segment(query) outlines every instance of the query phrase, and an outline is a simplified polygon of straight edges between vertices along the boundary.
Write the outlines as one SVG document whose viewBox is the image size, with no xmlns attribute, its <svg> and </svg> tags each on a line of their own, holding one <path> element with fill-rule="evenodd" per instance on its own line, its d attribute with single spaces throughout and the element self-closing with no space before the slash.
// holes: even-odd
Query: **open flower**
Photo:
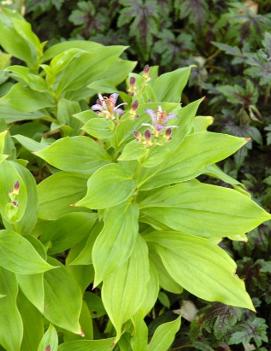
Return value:
<svg viewBox="0 0 271 351">
<path fill-rule="evenodd" d="M 97 112 L 100 115 L 108 119 L 115 119 L 121 116 L 124 112 L 125 111 L 119 107 L 123 106 L 126 103 L 122 103 L 116 106 L 117 101 L 119 94 L 115 93 L 114 93 L 109 96 L 110 97 L 103 96 L 100 94 L 98 94 L 98 98 L 95 104 L 91 107 L 93 111 Z"/>
<path fill-rule="evenodd" d="M 151 126 L 150 124 L 144 124 L 150 126 L 155 129 L 155 131 L 159 133 L 160 131 L 164 130 L 167 126 L 168 121 L 176 117 L 176 115 L 172 113 L 167 113 L 167 112 L 162 110 L 161 106 L 160 105 L 156 111 L 155 111 L 151 109 L 147 109 L 145 112 L 151 117 L 152 122 Z"/>
</svg>

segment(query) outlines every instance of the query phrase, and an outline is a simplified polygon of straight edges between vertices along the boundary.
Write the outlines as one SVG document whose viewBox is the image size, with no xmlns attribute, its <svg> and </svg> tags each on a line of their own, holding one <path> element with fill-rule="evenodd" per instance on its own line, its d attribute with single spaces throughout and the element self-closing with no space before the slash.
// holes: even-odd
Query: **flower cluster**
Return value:
<svg viewBox="0 0 271 351">
<path fill-rule="evenodd" d="M 100 94 L 98 94 L 98 98 L 96 102 L 96 104 L 92 105 L 91 109 L 101 116 L 112 120 L 118 119 L 122 114 L 123 116 L 124 110 L 120 107 L 126 104 L 122 103 L 116 106 L 119 95 L 120 94 L 114 93 L 109 96 L 110 97 L 103 96 Z"/>
<path fill-rule="evenodd" d="M 134 134 L 135 137 L 138 142 L 142 143 L 147 146 L 158 145 L 162 145 L 164 141 L 169 141 L 172 136 L 172 129 L 177 127 L 172 125 L 170 126 L 167 125 L 170 120 L 176 117 L 176 115 L 172 113 L 168 113 L 163 110 L 160 105 L 156 111 L 148 108 L 145 112 L 149 115 L 151 119 L 151 123 L 143 123 L 142 126 L 148 127 L 143 134 L 137 130 Z"/>
</svg>

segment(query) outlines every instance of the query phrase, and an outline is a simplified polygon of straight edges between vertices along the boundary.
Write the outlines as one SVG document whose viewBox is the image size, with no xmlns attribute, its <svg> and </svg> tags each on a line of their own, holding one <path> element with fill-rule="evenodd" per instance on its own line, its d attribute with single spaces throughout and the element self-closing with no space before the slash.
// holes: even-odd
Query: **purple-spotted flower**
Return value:
<svg viewBox="0 0 271 351">
<path fill-rule="evenodd" d="M 176 117 L 176 115 L 172 113 L 166 113 L 168 112 L 162 110 L 161 106 L 160 105 L 156 111 L 155 111 L 151 109 L 147 109 L 145 112 L 151 117 L 152 123 L 153 124 L 145 123 L 143 124 L 149 126 L 154 130 L 154 132 L 157 137 L 160 133 L 162 131 L 166 129 L 168 121 Z"/>
<path fill-rule="evenodd" d="M 91 107 L 93 111 L 97 112 L 99 115 L 112 120 L 119 118 L 124 112 L 124 110 L 119 108 L 127 103 L 122 103 L 118 105 L 116 105 L 118 98 L 119 94 L 115 93 L 114 93 L 109 96 L 110 97 L 103 96 L 100 94 L 98 94 L 98 98 L 95 104 Z"/>
</svg>

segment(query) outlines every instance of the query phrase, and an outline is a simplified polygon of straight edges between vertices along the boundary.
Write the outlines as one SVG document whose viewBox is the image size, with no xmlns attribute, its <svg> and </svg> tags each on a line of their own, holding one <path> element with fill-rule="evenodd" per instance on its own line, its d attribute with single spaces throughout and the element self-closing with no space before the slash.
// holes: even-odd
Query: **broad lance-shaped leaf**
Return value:
<svg viewBox="0 0 271 351">
<path fill-rule="evenodd" d="M 117 334 L 116 339 L 120 338 L 122 331 L 122 325 L 132 317 L 139 309 L 145 297 L 147 284 L 149 279 L 149 270 L 148 249 L 144 240 L 138 235 L 134 250 L 128 261 L 123 265 L 105 277 L 102 288 L 102 298 L 104 306 L 116 330 Z"/>
<path fill-rule="evenodd" d="M 107 338 L 109 339 L 91 340 L 79 340 L 71 341 L 64 343 L 59 346 L 58 351 L 112 351 L 115 345 L 114 342 L 114 338 Z"/>
<path fill-rule="evenodd" d="M 57 172 L 40 182 L 37 187 L 38 193 L 38 214 L 40 219 L 49 220 L 54 220 L 67 214 L 71 212 L 81 211 L 81 209 L 70 206 L 83 197 L 86 191 L 87 183 L 87 178 L 83 175 L 64 172 Z"/>
<path fill-rule="evenodd" d="M 113 131 L 115 127 L 115 125 L 112 120 L 107 119 L 99 117 L 100 118 L 92 118 L 85 123 L 82 127 L 81 129 L 90 135 L 96 138 L 101 139 L 107 139 L 112 137 L 113 135 Z"/>
<path fill-rule="evenodd" d="M 141 212 L 148 218 L 175 230 L 195 235 L 212 238 L 220 238 L 228 236 L 238 236 L 247 232 L 253 229 L 265 221 L 271 219 L 271 215 L 264 210 L 247 196 L 235 190 L 213 185 L 201 183 L 197 181 L 191 181 L 158 190 L 141 202 Z"/>
<path fill-rule="evenodd" d="M 168 351 L 175 338 L 176 333 L 177 333 L 180 328 L 181 322 L 180 317 L 175 320 L 170 322 L 164 323 L 158 326 L 153 335 L 148 348 L 148 351 Z"/>
<path fill-rule="evenodd" d="M 196 177 L 205 171 L 206 167 L 224 159 L 234 153 L 244 145 L 248 141 L 245 139 L 223 134 L 208 132 L 202 132 L 186 136 L 181 144 L 167 160 L 161 166 L 158 171 L 146 169 L 142 174 L 139 180 L 142 190 L 147 190 L 175 183 L 186 181 Z"/>
<path fill-rule="evenodd" d="M 244 283 L 236 274 L 236 264 L 224 250 L 207 239 L 184 234 L 180 232 L 166 231 L 157 231 L 145 236 L 145 238 L 155 250 L 161 258 L 165 267 L 174 280 L 188 291 L 197 296 L 208 301 L 217 301 L 234 306 L 247 308 L 253 310 L 254 308 L 250 298 L 245 289 Z"/>
<path fill-rule="evenodd" d="M 110 158 L 104 149 L 96 142 L 92 139 L 84 136 L 77 136 L 73 137 L 65 137 L 56 141 L 49 146 L 35 153 L 33 153 L 43 159 L 51 165 L 63 171 L 87 174 L 92 174 L 95 170 L 109 162 Z"/>
<path fill-rule="evenodd" d="M 172 293 L 177 294 L 178 294 L 182 293 L 183 289 L 179 284 L 177 284 L 175 280 L 169 275 L 162 262 L 159 256 L 153 251 L 154 252 L 150 252 L 150 263 L 152 263 L 153 269 L 157 271 L 159 284 L 161 288 Z"/>
<path fill-rule="evenodd" d="M 55 267 L 46 262 L 39 254 L 27 239 L 20 235 L 12 231 L 2 230 L 0 233 L 0 266 L 8 270 L 18 274 L 33 274 L 42 273 L 51 270 Z"/>
<path fill-rule="evenodd" d="M 0 43 L 3 48 L 12 55 L 26 62 L 28 66 L 32 67 L 36 67 L 37 64 L 42 53 L 42 45 L 39 40 L 37 36 L 32 32 L 30 24 L 21 16 L 16 12 L 10 9 L 8 9 L 2 6 L 0 14 L 0 23 L 2 29 L 0 35 Z"/>
<path fill-rule="evenodd" d="M 51 259 L 50 262 L 59 266 L 59 268 L 45 273 L 44 276 L 45 301 L 44 316 L 53 324 L 71 332 L 77 334 L 81 334 L 81 327 L 79 321 L 82 304 L 82 295 L 81 290 L 78 284 L 66 267 L 60 264 L 59 261 Z"/>
<path fill-rule="evenodd" d="M 82 212 L 75 212 L 63 216 L 57 220 L 53 221 L 39 221 L 35 229 L 35 233 L 39 233 L 39 238 L 45 245 L 50 242 L 51 244 L 48 250 L 48 254 L 51 255 L 62 252 L 73 247 L 78 243 L 88 236 L 98 216 L 94 213 Z"/>
<path fill-rule="evenodd" d="M 104 226 L 102 231 L 99 235 L 94 244 L 92 252 L 92 258 L 95 271 L 95 280 L 94 285 L 97 286 L 104 278 L 110 272 L 119 267 L 128 260 L 133 250 L 138 234 L 138 224 L 139 210 L 136 204 L 123 203 L 123 204 L 107 210 L 104 216 Z"/>
<path fill-rule="evenodd" d="M 0 345 L 2 345 L 6 351 L 21 351 L 21 345 L 23 337 L 23 325 L 22 321 L 16 302 L 18 291 L 18 286 L 16 280 L 16 278 L 14 274 L 0 267 L 0 294 L 6 296 L 0 299 Z"/>
<path fill-rule="evenodd" d="M 136 183 L 132 178 L 133 175 L 122 164 L 112 163 L 101 168 L 96 171 L 89 179 L 87 185 L 88 188 L 86 196 L 75 204 L 78 206 L 87 207 L 93 209 L 102 209 L 115 206 L 122 203 L 130 197 L 133 193 L 136 187 Z"/>
<path fill-rule="evenodd" d="M 16 274 L 16 278 L 20 289 L 23 293 L 26 298 L 30 301 L 33 306 L 43 314 L 44 310 L 44 273 L 39 273 L 37 274 Z M 31 236 L 27 236 L 27 238 L 43 259 L 47 261 L 47 255 L 46 250 L 41 241 L 32 235 Z"/>
<path fill-rule="evenodd" d="M 184 67 L 168 73 L 163 74 L 149 84 L 153 85 L 152 86 L 155 93 L 157 97 L 157 101 L 178 102 L 181 100 L 181 95 L 184 88 L 187 83 L 191 70 L 191 66 L 187 67 Z"/>
<path fill-rule="evenodd" d="M 22 318 L 23 324 L 23 338 L 21 347 L 20 351 L 37 350 L 41 337 L 42 339 L 44 328 L 44 318 L 42 315 L 34 306 L 24 295 L 22 292 L 19 292 L 17 302 L 20 314 Z"/>
</svg>

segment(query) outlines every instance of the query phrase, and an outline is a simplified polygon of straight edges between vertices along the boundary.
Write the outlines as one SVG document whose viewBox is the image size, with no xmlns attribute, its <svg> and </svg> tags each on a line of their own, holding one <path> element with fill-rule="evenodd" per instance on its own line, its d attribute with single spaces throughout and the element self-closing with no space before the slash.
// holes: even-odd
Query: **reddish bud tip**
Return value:
<svg viewBox="0 0 271 351">
<path fill-rule="evenodd" d="M 149 74 L 150 68 L 150 66 L 149 65 L 145 65 L 144 69 L 143 70 L 144 74 Z"/>
<path fill-rule="evenodd" d="M 45 349 L 45 351 L 51 351 L 51 346 L 49 345 L 47 345 Z"/>
<path fill-rule="evenodd" d="M 132 110 L 135 110 L 133 111 L 137 110 L 139 104 L 137 100 L 135 100 L 132 104 L 131 106 Z"/>
<path fill-rule="evenodd" d="M 167 128 L 165 132 L 166 139 L 169 140 L 171 139 L 172 133 L 172 129 L 171 128 Z"/>
<path fill-rule="evenodd" d="M 19 181 L 16 181 L 14 185 L 14 190 L 18 191 L 20 187 L 20 185 Z"/>
<path fill-rule="evenodd" d="M 130 77 L 130 85 L 135 85 L 136 81 L 136 78 L 134 77 Z"/>
<path fill-rule="evenodd" d="M 152 134 L 150 130 L 148 129 L 144 132 L 144 136 L 147 142 L 148 141 L 151 139 Z"/>
</svg>

